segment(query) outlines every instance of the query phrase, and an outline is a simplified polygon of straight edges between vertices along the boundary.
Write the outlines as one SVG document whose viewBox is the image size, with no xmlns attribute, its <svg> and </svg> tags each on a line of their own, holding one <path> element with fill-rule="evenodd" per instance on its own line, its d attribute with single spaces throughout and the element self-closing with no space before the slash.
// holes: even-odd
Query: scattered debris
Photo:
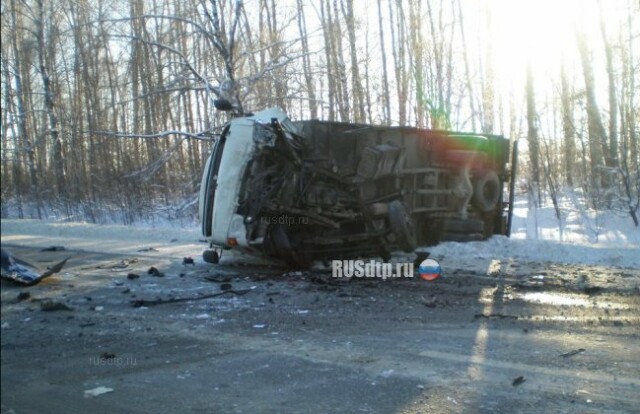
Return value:
<svg viewBox="0 0 640 414">
<path fill-rule="evenodd" d="M 233 279 L 232 276 L 222 275 L 208 275 L 203 277 L 205 278 L 203 279 L 210 281 L 218 283 L 224 283 L 229 282 Z"/>
<path fill-rule="evenodd" d="M 45 301 L 40 303 L 40 309 L 43 311 L 72 311 L 73 309 L 63 303 L 54 301 Z"/>
<path fill-rule="evenodd" d="M 59 262 L 55 264 L 55 265 L 51 267 L 39 277 L 43 278 L 47 277 L 49 276 L 60 272 L 70 257 L 70 256 Z"/>
<path fill-rule="evenodd" d="M 522 376 L 516 377 L 518 378 L 513 379 L 512 386 L 518 386 L 525 382 L 527 380 Z"/>
<path fill-rule="evenodd" d="M 139 274 L 133 273 L 128 273 L 127 275 L 127 279 L 134 280 L 134 279 L 138 279 L 140 277 Z"/>
<path fill-rule="evenodd" d="M 164 277 L 164 273 L 161 272 L 156 268 L 152 266 L 151 266 L 148 271 L 147 273 L 153 276 L 158 277 Z"/>
<path fill-rule="evenodd" d="M 102 386 L 101 386 L 96 387 L 96 388 L 84 391 L 84 396 L 85 398 L 94 397 L 114 391 L 114 389 Z"/>
<path fill-rule="evenodd" d="M 435 308 L 437 305 L 437 301 L 435 297 L 436 296 L 432 296 L 428 299 L 424 299 L 426 298 L 422 297 L 424 306 L 431 308 Z"/>
<path fill-rule="evenodd" d="M 603 290 L 603 288 L 598 286 L 590 286 L 583 289 L 582 290 L 583 292 L 589 295 L 593 295 L 599 293 Z"/>
<path fill-rule="evenodd" d="M 21 291 L 17 296 L 17 300 L 20 301 L 26 300 L 30 298 L 30 292 L 25 291 Z"/>
<path fill-rule="evenodd" d="M 193 258 L 191 257 L 184 257 L 183 260 L 183 265 L 190 265 L 188 264 L 195 266 L 195 262 Z"/>
<path fill-rule="evenodd" d="M 585 350 L 584 348 L 580 348 L 560 355 L 562 357 L 569 357 L 586 351 Z"/>
<path fill-rule="evenodd" d="M 228 290 L 211 294 L 202 295 L 194 297 L 176 298 L 162 299 L 150 300 L 146 300 L 142 299 L 131 301 L 132 307 L 145 307 L 159 305 L 159 304 L 174 303 L 192 301 L 206 299 L 220 296 L 226 294 L 233 294 L 239 296 L 241 296 L 251 291 L 251 289 L 244 289 L 242 290 Z"/>
<path fill-rule="evenodd" d="M 380 375 L 384 378 L 388 378 L 392 376 L 394 372 L 394 370 L 392 369 L 391 369 L 383 371 Z"/>
<path fill-rule="evenodd" d="M 100 355 L 100 359 L 109 360 L 116 358 L 116 354 L 111 352 L 104 352 Z"/>
<path fill-rule="evenodd" d="M 114 264 L 113 262 L 111 263 L 101 264 L 97 266 L 93 267 L 88 267 L 82 268 L 82 270 L 95 268 L 98 269 L 109 269 L 115 271 L 128 268 L 130 264 L 134 264 L 138 262 L 138 258 L 134 258 L 130 259 L 124 259 Z"/>
<path fill-rule="evenodd" d="M 20 259 L 12 255 L 11 253 L 4 249 L 1 249 L 1 277 L 13 282 L 29 286 L 35 285 L 45 278 L 61 271 L 69 257 L 56 264 L 44 272 L 40 271 L 37 266 Z"/>
<path fill-rule="evenodd" d="M 39 251 L 41 252 L 51 252 L 64 251 L 66 250 L 64 246 L 49 246 L 51 247 L 44 248 Z"/>
</svg>

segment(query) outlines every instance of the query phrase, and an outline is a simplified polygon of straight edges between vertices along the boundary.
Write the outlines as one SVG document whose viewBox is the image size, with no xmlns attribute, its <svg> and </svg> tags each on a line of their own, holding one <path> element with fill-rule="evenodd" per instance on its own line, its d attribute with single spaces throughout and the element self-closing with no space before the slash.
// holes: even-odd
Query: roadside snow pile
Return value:
<svg viewBox="0 0 640 414">
<path fill-rule="evenodd" d="M 442 256 L 450 258 L 472 259 L 507 259 L 511 258 L 529 261 L 553 262 L 567 264 L 576 264 L 614 266 L 629 268 L 640 268 L 640 247 L 607 247 L 600 245 L 591 246 L 556 242 L 551 240 L 510 239 L 504 236 L 495 236 L 488 240 L 483 242 L 458 243 L 452 242 L 443 243 L 429 249 L 432 256 Z"/>
<path fill-rule="evenodd" d="M 528 208 L 526 198 L 518 197 L 515 202 L 511 238 L 495 236 L 485 242 L 457 243 L 449 242 L 430 248 L 432 256 L 438 256 L 461 259 L 502 259 L 515 258 L 520 260 L 554 262 L 569 264 L 581 264 L 640 268 L 640 228 L 635 227 L 629 215 L 608 211 L 595 211 L 585 208 L 581 199 L 574 194 L 560 200 L 562 222 L 557 220 L 553 207 L 548 206 L 532 209 Z"/>
</svg>

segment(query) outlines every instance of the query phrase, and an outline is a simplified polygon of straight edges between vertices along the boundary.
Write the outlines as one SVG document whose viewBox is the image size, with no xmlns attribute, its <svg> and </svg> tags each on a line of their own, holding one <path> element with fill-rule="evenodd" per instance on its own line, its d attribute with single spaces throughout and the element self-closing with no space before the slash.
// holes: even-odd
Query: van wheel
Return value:
<svg viewBox="0 0 640 414">
<path fill-rule="evenodd" d="M 218 264 L 220 259 L 220 257 L 219 253 L 215 250 L 204 250 L 202 254 L 202 255 L 204 262 L 212 264 Z"/>
<path fill-rule="evenodd" d="M 417 245 L 414 223 L 402 202 L 398 200 L 394 200 L 389 205 L 388 215 L 392 233 L 395 234 L 396 242 L 401 249 L 406 252 L 410 252 L 414 251 Z"/>
<path fill-rule="evenodd" d="M 276 256 L 280 259 L 285 261 L 289 266 L 296 268 L 306 268 L 310 266 L 310 264 L 303 255 L 298 253 L 292 245 L 291 241 L 285 230 L 283 225 L 272 225 L 268 235 L 270 244 L 275 251 Z"/>
<path fill-rule="evenodd" d="M 494 210 L 500 200 L 501 186 L 499 178 L 496 172 L 492 170 L 488 170 L 480 173 L 473 181 L 473 197 L 472 202 L 475 207 L 484 212 L 488 212 Z"/>
</svg>

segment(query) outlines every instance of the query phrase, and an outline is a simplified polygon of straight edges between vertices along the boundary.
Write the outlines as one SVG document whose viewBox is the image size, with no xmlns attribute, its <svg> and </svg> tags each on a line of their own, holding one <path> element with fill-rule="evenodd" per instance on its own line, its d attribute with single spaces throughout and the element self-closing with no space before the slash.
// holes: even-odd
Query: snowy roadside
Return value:
<svg viewBox="0 0 640 414">
<path fill-rule="evenodd" d="M 53 245 L 60 245 L 73 250 L 97 252 L 131 254 L 142 249 L 155 249 L 163 255 L 179 257 L 199 254 L 206 245 L 198 240 L 202 239 L 199 227 L 173 227 L 166 225 L 155 227 L 139 225 L 130 226 L 118 225 L 103 225 L 73 222 L 56 222 L 27 219 L 2 219 L 1 224 L 1 233 L 2 243 L 22 246 L 37 247 L 47 247 Z"/>
<path fill-rule="evenodd" d="M 432 255 L 456 262 L 457 265 L 494 260 L 516 259 L 522 261 L 549 262 L 563 264 L 577 264 L 640 269 L 640 229 L 635 227 L 628 215 L 617 214 L 610 212 L 581 211 L 572 204 L 566 203 L 563 207 L 564 221 L 560 227 L 552 207 L 544 207 L 533 210 L 527 208 L 527 200 L 519 196 L 515 201 L 511 238 L 497 235 L 486 241 L 465 243 L 443 243 L 429 249 Z"/>
<path fill-rule="evenodd" d="M 179 258 L 185 256 L 197 256 L 205 247 L 198 227 L 171 227 L 167 225 L 160 227 L 112 225 L 98 225 L 83 223 L 59 223 L 35 220 L 26 220 L 4 219 L 1 223 L 2 243 L 22 246 L 39 247 L 47 247 L 53 245 L 62 245 L 69 249 L 98 252 L 131 254 L 142 249 L 154 248 L 161 255 Z M 526 234 L 516 231 L 511 239 L 499 235 L 483 242 L 457 243 L 448 242 L 428 248 L 432 255 L 459 261 L 475 260 L 512 259 L 561 263 L 626 267 L 627 268 L 640 268 L 640 245 L 632 241 L 621 243 L 608 242 L 592 243 L 561 242 L 553 240 L 542 240 L 526 239 Z M 629 232 L 638 232 L 635 228 Z"/>
<path fill-rule="evenodd" d="M 640 229 L 635 227 L 628 216 L 607 212 L 595 212 L 581 209 L 577 200 L 565 199 L 563 207 L 564 221 L 559 225 L 552 207 L 543 207 L 532 210 L 528 208 L 525 196 L 519 196 L 515 203 L 511 238 L 496 236 L 484 242 L 457 243 L 449 242 L 427 248 L 433 256 L 451 267 L 466 267 L 477 265 L 484 267 L 493 260 L 511 260 L 591 265 L 640 269 Z M 198 223 L 184 226 L 167 222 L 154 226 L 140 224 L 127 226 L 111 224 L 101 225 L 75 222 L 1 219 L 2 243 L 30 247 L 47 247 L 53 245 L 62 245 L 69 249 L 96 252 L 132 254 L 143 249 L 153 249 L 155 253 L 169 258 L 198 257 L 207 244 L 202 240 Z M 228 259 L 239 259 L 245 262 L 262 263 L 263 260 L 239 254 L 226 254 Z"/>
<path fill-rule="evenodd" d="M 600 245 L 591 246 L 556 242 L 549 240 L 512 239 L 502 236 L 494 236 L 489 240 L 482 242 L 456 243 L 450 242 L 442 243 L 437 246 L 430 248 L 431 255 L 450 258 L 459 261 L 479 261 L 515 259 L 521 261 L 550 262 L 564 264 L 598 265 L 608 267 L 616 267 L 640 269 L 640 247 L 607 247 Z"/>
</svg>

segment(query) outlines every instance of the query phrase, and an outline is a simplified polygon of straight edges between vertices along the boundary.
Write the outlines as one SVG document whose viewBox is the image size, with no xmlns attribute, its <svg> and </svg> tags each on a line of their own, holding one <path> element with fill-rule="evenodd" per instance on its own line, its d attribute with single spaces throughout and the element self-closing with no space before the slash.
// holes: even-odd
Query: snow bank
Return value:
<svg viewBox="0 0 640 414">
<path fill-rule="evenodd" d="M 636 246 L 626 247 L 605 247 L 602 243 L 598 245 L 585 245 L 562 243 L 550 240 L 510 239 L 504 236 L 495 236 L 486 241 L 463 243 L 448 242 L 429 248 L 432 256 L 438 256 L 450 258 L 477 259 L 516 259 L 528 261 L 537 261 L 570 264 L 577 264 L 611 266 L 640 269 L 640 247 Z"/>
<path fill-rule="evenodd" d="M 573 207 L 569 204 L 563 205 L 563 220 L 560 226 L 552 208 L 546 207 L 528 210 L 526 200 L 518 200 L 515 205 L 512 238 L 497 236 L 483 242 L 457 243 L 449 242 L 428 248 L 432 255 L 444 257 L 452 261 L 465 262 L 480 259 L 516 259 L 520 260 L 640 268 L 640 229 L 636 228 L 629 217 L 611 212 L 595 212 Z M 151 248 L 163 255 L 174 257 L 197 256 L 208 245 L 202 241 L 199 225 L 179 226 L 166 222 L 156 226 L 141 225 L 127 226 L 30 220 L 2 219 L 1 224 L 2 243 L 28 246 L 45 247 L 52 245 L 62 245 L 70 249 L 100 252 L 132 254 L 141 250 Z"/>
<path fill-rule="evenodd" d="M 526 197 L 518 197 L 515 202 L 511 238 L 495 236 L 485 242 L 456 243 L 448 242 L 429 248 L 433 256 L 463 259 L 506 259 L 513 258 L 522 260 L 577 264 L 616 266 L 631 268 L 640 268 L 640 228 L 635 227 L 629 215 L 610 211 L 596 211 L 583 207 L 583 202 L 574 193 L 573 197 L 567 197 L 560 200 L 562 221 L 558 221 L 553 207 L 545 206 L 529 209 Z"/>
</svg>

